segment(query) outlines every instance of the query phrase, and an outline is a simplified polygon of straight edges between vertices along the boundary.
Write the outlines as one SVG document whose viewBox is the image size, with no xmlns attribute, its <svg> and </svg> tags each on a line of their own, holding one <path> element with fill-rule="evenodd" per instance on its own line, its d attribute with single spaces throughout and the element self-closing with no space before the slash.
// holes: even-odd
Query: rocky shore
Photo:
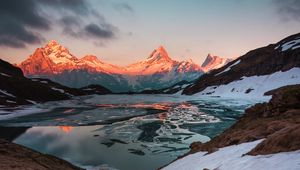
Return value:
<svg viewBox="0 0 300 170">
<path fill-rule="evenodd" d="M 80 170 L 81 168 L 75 166 L 66 161 L 63 160 L 50 155 L 44 154 L 38 152 L 25 147 L 7 141 L 3 139 L 0 139 L 0 169 L 7 170 Z"/>
<path fill-rule="evenodd" d="M 254 169 L 291 169 L 295 169 L 299 168 L 300 140 L 300 85 L 293 85 L 282 87 L 268 92 L 264 95 L 272 95 L 272 99 L 267 103 L 263 103 L 257 104 L 245 110 L 245 114 L 232 126 L 221 134 L 207 143 L 195 142 L 190 145 L 190 151 L 184 155 L 163 168 L 164 169 L 209 169 Z"/>
<path fill-rule="evenodd" d="M 272 99 L 267 103 L 257 104 L 247 109 L 244 116 L 240 119 L 230 128 L 225 131 L 220 135 L 208 142 L 203 144 L 198 142 L 190 144 L 191 151 L 188 153 L 194 153 L 200 151 L 204 151 L 213 152 L 222 147 L 254 141 L 260 139 L 266 139 L 247 154 L 254 155 L 269 154 L 281 152 L 292 151 L 300 149 L 300 85 L 293 85 L 291 86 L 287 86 L 267 92 L 266 95 L 272 95 Z"/>
</svg>

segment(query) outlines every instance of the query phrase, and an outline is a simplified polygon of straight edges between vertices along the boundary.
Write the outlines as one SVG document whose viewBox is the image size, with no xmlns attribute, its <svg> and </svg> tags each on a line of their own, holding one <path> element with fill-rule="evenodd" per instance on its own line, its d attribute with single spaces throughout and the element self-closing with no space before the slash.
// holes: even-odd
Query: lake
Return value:
<svg viewBox="0 0 300 170">
<path fill-rule="evenodd" d="M 22 114 L 24 116 L 18 117 L 12 116 L 8 119 L 4 119 L 0 120 L 0 126 L 13 127 L 23 129 L 11 139 L 15 143 L 23 145 L 43 153 L 51 154 L 66 160 L 80 167 L 91 169 L 95 168 L 129 170 L 136 169 L 151 170 L 156 169 L 166 164 L 187 152 L 191 143 L 197 141 L 206 142 L 226 129 L 234 123 L 237 118 L 241 117 L 244 110 L 254 103 L 249 101 L 213 98 L 200 99 L 195 97 L 174 95 L 93 95 L 78 97 L 71 100 L 44 103 L 17 109 L 14 113 Z M 5 131 L 8 135 L 15 132 Z"/>
</svg>

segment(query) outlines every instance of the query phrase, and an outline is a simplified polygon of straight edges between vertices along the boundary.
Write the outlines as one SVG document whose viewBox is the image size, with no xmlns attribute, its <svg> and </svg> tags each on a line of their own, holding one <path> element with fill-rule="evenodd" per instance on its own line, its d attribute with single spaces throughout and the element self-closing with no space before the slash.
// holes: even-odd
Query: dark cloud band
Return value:
<svg viewBox="0 0 300 170">
<path fill-rule="evenodd" d="M 41 15 L 37 12 L 37 6 L 34 0 L 18 1 L 20 0 L 2 0 L 0 3 L 0 45 L 12 47 L 17 48 L 25 47 L 26 44 L 40 43 L 43 39 L 35 30 L 50 30 L 50 21 L 46 18 Z"/>
<path fill-rule="evenodd" d="M 0 0 L 0 46 L 6 46 L 16 48 L 24 48 L 28 44 L 36 44 L 40 43 L 45 39 L 41 35 L 52 29 L 53 22 L 57 26 L 61 28 L 63 33 L 71 36 L 75 38 L 80 38 L 97 40 L 106 39 L 104 40 L 115 38 L 118 28 L 107 22 L 102 15 L 92 8 L 90 4 L 83 0 Z M 60 16 L 60 20 L 50 19 L 46 16 L 48 11 L 55 11 Z M 97 19 L 87 22 L 81 22 L 89 17 L 97 17 Z M 43 10 L 43 13 L 39 12 Z"/>
</svg>

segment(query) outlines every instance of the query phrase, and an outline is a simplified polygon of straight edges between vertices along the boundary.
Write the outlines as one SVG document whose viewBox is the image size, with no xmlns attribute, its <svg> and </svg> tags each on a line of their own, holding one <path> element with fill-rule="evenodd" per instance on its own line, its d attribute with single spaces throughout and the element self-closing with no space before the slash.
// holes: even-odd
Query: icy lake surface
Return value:
<svg viewBox="0 0 300 170">
<path fill-rule="evenodd" d="M 66 101 L 55 102 L 51 102 L 14 110 L 0 109 L 0 125 L 4 126 L 25 128 L 27 130 L 12 141 L 41 152 L 51 154 L 67 160 L 76 165 L 86 168 L 104 168 L 127 170 L 137 169 L 150 170 L 156 169 L 166 164 L 187 152 L 191 143 L 195 141 L 206 142 L 223 131 L 235 122 L 238 117 L 242 116 L 243 110 L 253 104 L 251 101 L 211 98 L 202 99 L 185 96 L 167 95 L 109 95 L 99 96 L 96 95 L 92 96 L 85 96 Z"/>
</svg>

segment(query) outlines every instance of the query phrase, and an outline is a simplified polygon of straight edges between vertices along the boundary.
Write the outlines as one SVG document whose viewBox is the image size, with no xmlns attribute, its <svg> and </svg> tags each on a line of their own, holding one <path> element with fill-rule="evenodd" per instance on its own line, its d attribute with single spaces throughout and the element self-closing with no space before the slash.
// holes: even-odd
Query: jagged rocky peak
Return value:
<svg viewBox="0 0 300 170">
<path fill-rule="evenodd" d="M 52 40 L 50 41 L 46 44 L 44 48 L 47 55 L 48 54 L 49 54 L 53 52 L 64 52 L 69 53 L 69 50 L 61 45 L 55 40 Z"/>
<path fill-rule="evenodd" d="M 165 48 L 161 45 L 162 46 L 160 46 L 152 52 L 150 56 L 149 55 L 148 60 L 157 60 L 155 61 L 160 60 L 171 60 L 171 59 L 168 54 Z"/>
<path fill-rule="evenodd" d="M 225 65 L 232 60 L 230 59 L 217 56 L 215 56 L 209 53 L 206 58 L 202 65 L 201 66 L 203 70 L 203 71 L 208 72 L 211 70 L 219 68 Z"/>
<path fill-rule="evenodd" d="M 60 44 L 55 40 L 50 40 L 46 46 L 55 46 Z"/>
<path fill-rule="evenodd" d="M 71 54 L 68 49 L 61 45 L 55 40 L 51 40 L 44 46 L 43 51 L 44 55 L 48 58 L 53 62 L 56 64 L 73 64 L 78 61 L 78 58 Z"/>
<path fill-rule="evenodd" d="M 213 56 L 209 53 L 206 58 L 204 62 L 202 63 L 201 67 L 205 67 L 207 65 L 213 60 Z M 216 57 L 216 56 L 215 55 L 215 57 Z"/>
</svg>

